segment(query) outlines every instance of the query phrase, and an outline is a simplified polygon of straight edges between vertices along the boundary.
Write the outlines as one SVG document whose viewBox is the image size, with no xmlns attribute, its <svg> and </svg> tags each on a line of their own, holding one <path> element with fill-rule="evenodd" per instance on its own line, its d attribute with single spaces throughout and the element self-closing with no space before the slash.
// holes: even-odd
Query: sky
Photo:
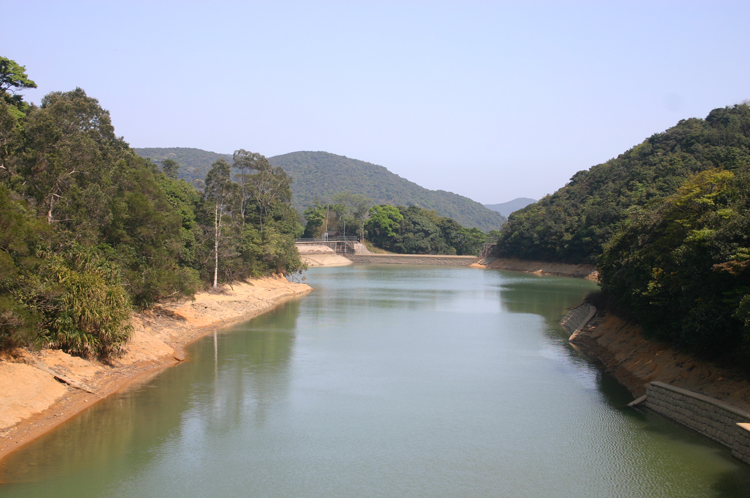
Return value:
<svg viewBox="0 0 750 498">
<path fill-rule="evenodd" d="M 750 1 L 508 1 L 255 1 L 0 1 L 1 11 L 13 14 L 0 31 L 0 54 L 22 64 L 39 88 L 24 91 L 25 99 L 38 104 L 46 93 L 82 88 L 110 112 L 117 134 L 134 147 L 193 147 L 228 154 L 240 148 L 270 156 L 299 151 L 325 151 L 377 164 L 426 188 L 452 191 L 488 205 L 522 197 L 538 199 L 562 187 L 575 172 L 609 160 L 682 119 L 705 116 L 714 108 L 734 105 L 750 99 L 750 47 L 747 28 Z"/>
</svg>

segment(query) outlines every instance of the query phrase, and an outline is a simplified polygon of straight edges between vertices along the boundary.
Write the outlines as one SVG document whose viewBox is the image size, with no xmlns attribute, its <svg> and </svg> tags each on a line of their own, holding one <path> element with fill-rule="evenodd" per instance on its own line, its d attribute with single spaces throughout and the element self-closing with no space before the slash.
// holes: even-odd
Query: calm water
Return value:
<svg viewBox="0 0 750 498">
<path fill-rule="evenodd" d="M 594 286 L 588 281 L 456 268 L 384 266 L 359 266 L 310 270 L 307 278 L 316 291 L 267 315 L 192 345 L 189 361 L 168 370 L 149 383 L 102 402 L 58 430 L 23 449 L 2 465 L 0 496 L 35 497 L 294 497 L 732 497 L 749 496 L 750 468 L 733 459 L 728 451 L 659 417 L 624 407 L 631 399 L 627 392 L 568 346 L 557 320 Z"/>
</svg>

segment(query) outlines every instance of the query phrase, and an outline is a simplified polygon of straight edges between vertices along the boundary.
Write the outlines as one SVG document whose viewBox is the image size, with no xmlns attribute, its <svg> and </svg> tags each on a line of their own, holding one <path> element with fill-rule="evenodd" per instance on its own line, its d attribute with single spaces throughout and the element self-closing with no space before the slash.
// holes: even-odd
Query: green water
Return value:
<svg viewBox="0 0 750 498">
<path fill-rule="evenodd" d="M 254 320 L 193 344 L 188 361 L 166 371 L 150 382 L 102 402 L 53 433 L 22 449 L 4 462 L 0 475 L 0 496 L 29 497 L 475 497 L 748 497 L 750 468 L 731 458 L 729 451 L 658 416 L 626 407 L 630 394 L 568 346 L 557 320 L 595 286 L 588 281 L 458 268 L 391 266 L 314 269 L 307 276 L 315 292 Z"/>
</svg>

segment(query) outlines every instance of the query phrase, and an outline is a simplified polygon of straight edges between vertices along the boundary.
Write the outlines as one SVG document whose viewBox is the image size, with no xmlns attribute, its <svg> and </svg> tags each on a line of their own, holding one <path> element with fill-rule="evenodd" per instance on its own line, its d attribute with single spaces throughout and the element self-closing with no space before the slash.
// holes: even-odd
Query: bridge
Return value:
<svg viewBox="0 0 750 498">
<path fill-rule="evenodd" d="M 295 243 L 298 247 L 302 247 L 306 245 L 326 246 L 329 247 L 339 254 L 356 254 L 356 245 L 361 240 L 357 237 L 332 237 L 327 239 L 303 238 L 299 239 L 295 239 Z"/>
</svg>

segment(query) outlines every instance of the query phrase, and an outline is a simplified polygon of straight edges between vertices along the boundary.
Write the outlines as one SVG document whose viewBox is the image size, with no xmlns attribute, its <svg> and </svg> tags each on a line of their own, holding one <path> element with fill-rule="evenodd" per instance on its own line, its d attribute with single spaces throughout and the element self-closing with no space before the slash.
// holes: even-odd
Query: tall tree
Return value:
<svg viewBox="0 0 750 498">
<path fill-rule="evenodd" d="M 36 82 L 29 79 L 25 71 L 25 67 L 8 58 L 0 56 L 0 95 L 6 103 L 12 106 L 11 112 L 17 117 L 21 117 L 28 109 L 28 104 L 24 102 L 21 94 L 17 93 L 20 89 L 37 88 Z"/>
<path fill-rule="evenodd" d="M 273 167 L 264 156 L 258 154 L 258 158 L 253 164 L 253 169 L 258 171 L 249 177 L 248 185 L 254 201 L 258 205 L 259 213 L 260 231 L 263 232 L 264 226 L 264 221 L 268 216 L 271 209 L 275 204 L 280 203 L 289 204 L 291 201 L 291 179 L 281 167 Z"/>
<path fill-rule="evenodd" d="M 213 205 L 214 215 L 214 265 L 213 288 L 218 287 L 219 248 L 221 235 L 222 223 L 224 212 L 231 199 L 233 187 L 231 179 L 231 169 L 229 164 L 225 160 L 221 159 L 213 164 L 211 169 L 206 176 L 204 195 L 207 201 Z"/>
<path fill-rule="evenodd" d="M 175 161 L 171 159 L 164 159 L 162 162 L 162 170 L 166 176 L 173 179 L 177 178 L 179 168 L 179 164 Z"/>
<path fill-rule="evenodd" d="M 239 172 L 235 175 L 239 190 L 239 208 L 243 226 L 245 223 L 247 205 L 252 196 L 252 191 L 250 182 L 253 171 L 259 171 L 265 167 L 263 163 L 265 157 L 260 154 L 247 151 L 243 149 L 239 149 L 233 153 L 233 168 Z"/>
</svg>

